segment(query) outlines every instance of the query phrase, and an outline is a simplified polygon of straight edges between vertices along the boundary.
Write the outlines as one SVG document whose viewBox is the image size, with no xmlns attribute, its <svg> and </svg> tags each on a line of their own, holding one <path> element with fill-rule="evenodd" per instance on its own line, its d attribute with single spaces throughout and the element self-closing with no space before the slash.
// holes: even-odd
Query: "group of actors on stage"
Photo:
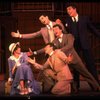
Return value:
<svg viewBox="0 0 100 100">
<path fill-rule="evenodd" d="M 11 88 L 10 95 L 14 95 L 18 94 L 21 95 L 25 95 L 30 94 L 39 95 L 43 93 L 50 93 L 54 95 L 63 95 L 68 96 L 66 95 L 73 93 L 71 92 L 77 93 L 79 92 L 80 84 L 80 74 L 86 80 L 93 91 L 100 91 L 100 87 L 97 70 L 95 65 L 94 58 L 92 55 L 91 50 L 88 39 L 89 39 L 88 35 L 88 28 L 92 32 L 99 36 L 100 36 L 100 34 L 98 30 L 93 26 L 88 16 L 83 16 L 79 15 L 77 11 L 77 7 L 74 5 L 68 5 L 67 4 L 66 9 L 68 16 L 66 19 L 66 23 L 65 26 L 59 18 L 55 21 L 51 21 L 47 15 L 41 15 L 39 18 L 40 22 L 46 26 L 42 27 L 39 31 L 31 33 L 26 34 L 22 34 L 19 32 L 11 32 L 11 36 L 15 38 L 26 39 L 35 38 L 39 36 L 42 36 L 45 44 L 45 46 L 39 50 L 33 51 L 29 48 L 29 51 L 25 52 L 21 52 L 21 46 L 19 41 L 16 43 L 11 43 L 9 46 L 9 50 L 11 54 L 11 55 L 8 59 L 9 70 L 9 74 L 8 83 L 11 84 Z M 36 62 L 35 56 L 40 55 L 38 54 L 45 53 L 44 58 L 46 57 L 46 62 L 42 65 Z M 41 77 L 41 80 L 39 81 L 36 80 L 32 71 L 31 66 L 39 70 L 39 77 Z M 80 56 L 80 52 L 82 52 L 83 57 L 85 62 L 84 64 Z M 34 56 L 34 59 L 31 58 L 31 56 Z"/>
</svg>

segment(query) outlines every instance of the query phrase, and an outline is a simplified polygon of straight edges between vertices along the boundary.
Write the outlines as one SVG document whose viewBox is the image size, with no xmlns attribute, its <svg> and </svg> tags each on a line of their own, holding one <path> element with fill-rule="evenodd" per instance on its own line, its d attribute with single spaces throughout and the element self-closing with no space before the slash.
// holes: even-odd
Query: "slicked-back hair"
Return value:
<svg viewBox="0 0 100 100">
<path fill-rule="evenodd" d="M 45 47 L 49 45 L 51 46 L 49 47 L 53 47 L 53 51 L 54 50 L 58 48 L 53 44 L 55 43 L 47 43 L 45 46 Z"/>
<path fill-rule="evenodd" d="M 70 4 L 66 4 L 66 8 L 67 8 L 71 6 L 72 8 L 76 8 L 77 10 L 77 6 L 75 4 L 69 3 Z"/>
<path fill-rule="evenodd" d="M 53 25 L 53 29 L 55 27 L 59 27 L 60 30 L 62 30 L 62 26 L 58 24 L 54 24 L 56 25 Z"/>
<path fill-rule="evenodd" d="M 66 8 L 70 7 L 71 5 L 72 8 L 77 10 L 77 13 L 78 11 L 79 13 L 78 8 L 75 4 L 69 3 L 70 4 L 66 4 Z"/>
</svg>

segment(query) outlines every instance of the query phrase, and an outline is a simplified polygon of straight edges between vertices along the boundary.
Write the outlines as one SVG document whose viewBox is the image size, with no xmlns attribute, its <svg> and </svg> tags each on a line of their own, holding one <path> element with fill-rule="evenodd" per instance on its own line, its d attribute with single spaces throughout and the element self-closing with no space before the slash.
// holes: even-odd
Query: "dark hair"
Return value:
<svg viewBox="0 0 100 100">
<path fill-rule="evenodd" d="M 77 10 L 77 6 L 76 5 L 71 3 L 67 3 L 66 6 L 66 8 L 70 7 L 70 6 L 75 9 L 76 8 Z"/>
<path fill-rule="evenodd" d="M 58 24 L 56 24 L 52 26 L 54 27 L 52 28 L 56 27 L 60 27 L 58 28 L 62 30 L 62 26 Z"/>
<path fill-rule="evenodd" d="M 71 6 L 73 9 L 77 9 L 76 10 L 79 14 L 79 10 L 76 4 L 70 3 L 66 4 L 66 7 L 64 8 L 67 8 Z"/>
<path fill-rule="evenodd" d="M 51 46 L 49 47 L 53 47 L 53 50 L 57 49 L 56 45 L 53 43 L 47 43 L 45 46 L 45 47 L 49 45 Z"/>
</svg>

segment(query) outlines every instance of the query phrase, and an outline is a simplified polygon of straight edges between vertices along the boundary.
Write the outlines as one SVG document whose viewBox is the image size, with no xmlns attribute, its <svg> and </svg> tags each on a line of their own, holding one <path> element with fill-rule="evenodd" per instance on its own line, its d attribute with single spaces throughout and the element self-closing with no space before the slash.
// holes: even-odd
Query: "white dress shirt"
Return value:
<svg viewBox="0 0 100 100">
<path fill-rule="evenodd" d="M 58 40 L 59 40 L 60 44 L 62 41 L 63 34 L 61 34 Z"/>
<path fill-rule="evenodd" d="M 73 22 L 76 22 L 74 21 L 78 22 L 78 14 L 74 17 L 72 17 Z"/>
</svg>

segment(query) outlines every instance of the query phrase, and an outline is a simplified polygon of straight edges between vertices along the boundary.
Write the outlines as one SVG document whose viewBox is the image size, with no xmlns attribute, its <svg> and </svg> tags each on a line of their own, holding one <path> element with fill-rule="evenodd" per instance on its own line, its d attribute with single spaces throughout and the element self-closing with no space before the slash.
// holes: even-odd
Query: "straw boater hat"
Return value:
<svg viewBox="0 0 100 100">
<path fill-rule="evenodd" d="M 16 46 L 20 44 L 19 42 L 15 43 L 11 43 L 9 46 L 9 50 L 13 55 L 13 52 L 16 47 Z"/>
</svg>

